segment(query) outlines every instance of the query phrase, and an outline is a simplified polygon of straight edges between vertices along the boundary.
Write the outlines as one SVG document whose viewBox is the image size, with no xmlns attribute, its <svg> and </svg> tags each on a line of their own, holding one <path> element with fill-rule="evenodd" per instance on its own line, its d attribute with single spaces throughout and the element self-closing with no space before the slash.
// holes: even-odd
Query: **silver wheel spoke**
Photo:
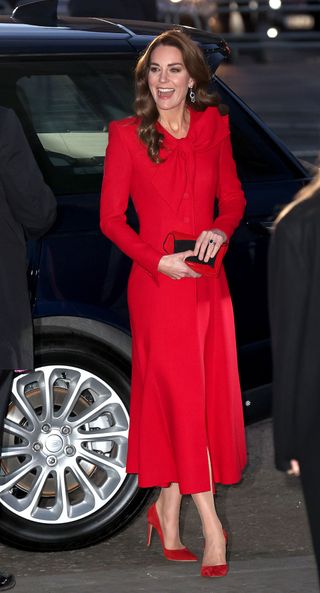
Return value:
<svg viewBox="0 0 320 593">
<path fill-rule="evenodd" d="M 29 446 L 21 445 L 16 445 L 18 446 L 7 447 L 3 447 L 1 451 L 1 458 L 3 459 L 16 456 L 25 456 L 29 455 L 30 457 L 30 448 Z"/>
<path fill-rule="evenodd" d="M 83 383 L 83 379 L 82 374 L 79 374 L 76 380 L 72 382 L 69 386 L 69 396 L 65 398 L 63 405 L 60 409 L 57 417 L 60 419 L 67 419 L 72 411 L 79 397 Z"/>
<path fill-rule="evenodd" d="M 39 420 L 35 412 L 27 398 L 23 392 L 24 385 L 23 378 L 14 381 L 12 391 L 12 400 L 18 407 L 24 415 L 28 422 L 30 422 L 33 428 L 37 426 Z M 20 390 L 23 393 L 19 393 Z"/>
<path fill-rule="evenodd" d="M 4 430 L 14 436 L 18 437 L 29 442 L 30 438 L 31 440 L 32 433 L 24 428 L 18 424 L 6 418 L 4 425 Z"/>
<path fill-rule="evenodd" d="M 10 489 L 18 482 L 27 474 L 36 467 L 36 462 L 32 459 L 26 462 L 22 465 L 15 471 L 9 475 L 0 477 L 0 493 Z"/>
<path fill-rule="evenodd" d="M 26 497 L 19 501 L 20 505 L 20 513 L 23 509 L 25 511 L 29 511 L 32 516 L 36 509 L 45 483 L 48 477 L 49 472 L 49 468 L 41 468 L 38 476 L 32 488 Z"/>
<path fill-rule="evenodd" d="M 103 430 L 81 431 L 79 430 L 77 434 L 77 438 L 82 440 L 84 442 L 113 441 L 112 440 L 123 437 L 126 435 L 127 430 L 125 429 L 115 431 L 113 427 L 112 428 Z"/>
<path fill-rule="evenodd" d="M 89 493 L 89 498 L 93 498 L 93 500 L 101 500 L 101 496 L 99 495 L 99 491 L 97 487 L 93 485 L 94 484 L 90 481 L 85 473 L 78 464 L 75 464 L 72 469 L 75 475 L 78 480 L 84 491 L 88 491 L 86 496 L 88 499 L 88 495 Z"/>
<path fill-rule="evenodd" d="M 42 420 L 45 422 L 52 422 L 53 410 L 53 397 L 52 386 L 50 380 L 50 374 L 45 373 L 41 373 L 39 380 L 39 385 L 41 393 L 42 407 Z"/>
<path fill-rule="evenodd" d="M 116 459 L 110 460 L 110 458 L 105 457 L 102 455 L 89 450 L 82 448 L 80 455 L 81 458 L 92 462 L 96 465 L 105 468 L 110 468 L 117 471 L 119 467 L 125 467 L 122 463 Z"/>
<path fill-rule="evenodd" d="M 93 420 L 105 409 L 109 402 L 107 398 L 102 398 L 89 407 L 88 410 L 78 416 L 76 420 L 72 420 L 70 423 L 73 428 L 75 428 L 84 424 L 88 423 Z"/>
<path fill-rule="evenodd" d="M 56 481 L 56 500 L 55 504 L 53 508 L 53 513 L 56 518 L 61 518 L 65 523 L 69 518 L 69 509 L 70 505 L 68 497 L 65 473 L 64 471 L 55 471 Z"/>
</svg>

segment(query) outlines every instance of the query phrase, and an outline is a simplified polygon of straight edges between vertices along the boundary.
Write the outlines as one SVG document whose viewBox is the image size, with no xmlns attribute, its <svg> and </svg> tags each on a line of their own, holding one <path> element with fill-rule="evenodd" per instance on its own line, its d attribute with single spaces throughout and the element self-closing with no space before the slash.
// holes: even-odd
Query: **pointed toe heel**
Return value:
<svg viewBox="0 0 320 593">
<path fill-rule="evenodd" d="M 159 519 L 155 503 L 148 509 L 147 518 L 148 523 L 147 532 L 147 546 L 149 547 L 151 543 L 152 534 L 153 528 L 157 531 L 161 542 L 164 555 L 167 559 L 172 561 L 189 562 L 195 562 L 199 559 L 186 547 L 179 549 L 167 549 L 164 544 L 164 539 L 162 530 Z"/>
<path fill-rule="evenodd" d="M 223 577 L 227 575 L 229 568 L 227 563 L 224 563 L 226 564 L 210 566 L 206 565 L 202 565 L 200 573 L 202 577 L 208 577 L 212 578 L 219 577 Z M 224 528 L 223 530 L 223 534 L 226 542 L 226 547 L 228 542 L 228 537 L 227 533 Z"/>
<path fill-rule="evenodd" d="M 189 562 L 197 562 L 198 558 L 187 548 L 185 547 L 181 549 L 169 549 L 163 548 L 164 554 L 167 559 L 172 561 Z"/>
<path fill-rule="evenodd" d="M 227 563 L 222 565 L 210 566 L 202 566 L 201 569 L 201 576 L 204 577 L 223 577 L 227 575 L 228 571 L 228 567 Z"/>
</svg>

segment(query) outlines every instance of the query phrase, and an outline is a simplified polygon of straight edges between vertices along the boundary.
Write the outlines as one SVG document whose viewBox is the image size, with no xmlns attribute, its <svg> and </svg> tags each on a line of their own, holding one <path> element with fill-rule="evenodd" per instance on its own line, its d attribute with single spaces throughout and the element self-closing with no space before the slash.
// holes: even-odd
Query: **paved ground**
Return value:
<svg viewBox="0 0 320 593">
<path fill-rule="evenodd" d="M 1 546 L 1 566 L 15 571 L 17 576 L 16 593 L 88 593 L 91 589 L 95 593 L 138 593 L 146 591 L 154 593 L 211 593 L 217 591 L 224 593 L 319 593 L 316 573 L 299 481 L 285 476 L 274 469 L 270 420 L 247 427 L 250 461 L 242 483 L 235 487 L 220 487 L 217 498 L 219 512 L 230 537 L 230 572 L 226 579 L 215 580 L 199 578 L 199 564 L 170 563 L 162 557 L 158 538 L 154 537 L 150 551 L 145 548 L 146 522 L 144 513 L 124 531 L 113 538 L 96 546 L 78 551 L 38 554 L 24 552 Z M 185 543 L 201 557 L 203 542 L 198 518 L 190 497 L 185 497 L 182 516 L 182 529 Z"/>
</svg>

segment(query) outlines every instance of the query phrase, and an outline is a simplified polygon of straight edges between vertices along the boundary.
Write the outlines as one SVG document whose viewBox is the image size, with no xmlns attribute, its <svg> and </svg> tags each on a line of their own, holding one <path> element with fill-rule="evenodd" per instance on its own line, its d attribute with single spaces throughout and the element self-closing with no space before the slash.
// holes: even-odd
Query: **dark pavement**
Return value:
<svg viewBox="0 0 320 593">
<path fill-rule="evenodd" d="M 225 593 L 319 593 L 317 578 L 299 480 L 282 474 L 274 469 L 271 432 L 271 420 L 247 427 L 250 461 L 242 483 L 234 487 L 218 487 L 217 506 L 223 523 L 229 534 L 230 570 L 226 579 L 204 579 L 199 576 L 200 564 L 167 562 L 162 555 L 158 538 L 155 533 L 150 550 L 145 547 L 146 533 L 145 511 L 124 531 L 111 539 L 90 548 L 68 552 L 38 554 L 15 550 L 1 545 L 1 567 L 15 571 L 17 578 L 16 593 L 57 593 L 87 593 L 91 590 L 95 593 L 138 593 L 146 591 L 156 593 L 214 592 Z M 201 558 L 203 543 L 199 520 L 190 496 L 184 498 L 182 521 L 183 541 Z"/>
</svg>

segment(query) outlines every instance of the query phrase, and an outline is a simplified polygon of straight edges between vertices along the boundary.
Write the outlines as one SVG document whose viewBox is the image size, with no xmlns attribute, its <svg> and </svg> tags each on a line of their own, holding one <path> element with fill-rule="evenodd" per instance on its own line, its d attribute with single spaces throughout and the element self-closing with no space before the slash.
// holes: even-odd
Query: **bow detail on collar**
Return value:
<svg viewBox="0 0 320 593">
<path fill-rule="evenodd" d="M 216 107 L 210 107 L 201 113 L 190 109 L 190 127 L 186 137 L 178 139 L 173 136 L 158 123 L 158 128 L 164 136 L 163 146 L 160 150 L 160 156 L 163 162 L 153 165 L 154 171 L 152 178 L 152 184 L 155 190 L 174 212 L 178 213 L 181 203 L 186 193 L 193 195 L 194 189 L 196 153 L 205 152 L 212 149 L 224 138 L 229 134 L 228 116 L 220 116 Z"/>
</svg>

